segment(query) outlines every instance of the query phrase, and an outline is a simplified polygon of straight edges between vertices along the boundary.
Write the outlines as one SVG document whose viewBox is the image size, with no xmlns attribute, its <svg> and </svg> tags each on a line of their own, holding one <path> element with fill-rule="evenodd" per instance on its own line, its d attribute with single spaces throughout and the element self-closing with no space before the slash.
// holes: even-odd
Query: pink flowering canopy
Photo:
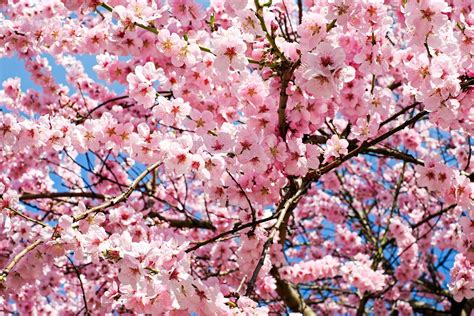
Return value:
<svg viewBox="0 0 474 316">
<path fill-rule="evenodd" d="M 0 92 L 0 313 L 25 315 L 115 315 L 128 314 L 173 315 L 413 315 L 470 315 L 474 304 L 474 140 L 474 2 L 464 0 L 212 0 L 207 8 L 192 0 L 86 0 L 0 0 L 0 57 L 21 58 L 35 85 L 27 90 L 13 72 Z M 87 54 L 97 60 L 91 70 L 82 63 Z M 54 74 L 51 66 L 64 68 L 66 78 Z"/>
</svg>

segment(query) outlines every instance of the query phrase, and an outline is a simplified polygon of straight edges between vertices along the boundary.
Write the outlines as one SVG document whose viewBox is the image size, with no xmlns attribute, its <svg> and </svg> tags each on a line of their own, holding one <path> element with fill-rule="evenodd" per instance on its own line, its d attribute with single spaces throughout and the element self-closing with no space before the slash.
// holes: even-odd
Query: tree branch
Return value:
<svg viewBox="0 0 474 316">
<path fill-rule="evenodd" d="M 299 60 L 291 66 L 284 63 L 282 67 L 284 69 L 281 76 L 281 82 L 279 103 L 278 112 L 279 129 L 280 137 L 284 140 L 286 139 L 286 135 L 288 130 L 288 125 L 286 121 L 286 111 L 288 99 L 288 94 L 287 96 L 286 90 L 295 70 L 299 66 L 300 62 Z"/>
<path fill-rule="evenodd" d="M 230 170 L 226 169 L 227 174 L 230 176 L 233 181 L 238 187 L 243 194 L 248 204 L 251 211 L 252 218 L 252 222 L 255 222 L 256 220 L 256 211 L 253 206 L 247 194 L 240 184 L 235 178 L 229 171 Z"/>
<path fill-rule="evenodd" d="M 33 250 L 38 246 L 43 243 L 43 240 L 39 239 L 37 239 L 37 240 L 25 248 L 15 256 L 11 262 L 0 272 L 0 283 L 5 282 L 8 275 L 18 262 L 26 255 Z"/>
<path fill-rule="evenodd" d="M 39 220 L 33 218 L 28 216 L 25 214 L 10 207 L 6 208 L 11 211 L 13 213 L 27 220 L 43 227 L 47 227 L 48 225 Z"/>
<path fill-rule="evenodd" d="M 306 190 L 305 188 L 301 188 L 295 192 L 295 191 L 290 189 L 280 203 L 276 209 L 275 214 L 279 214 L 278 219 L 271 231 L 263 247 L 260 258 L 249 282 L 247 286 L 246 295 L 247 297 L 252 293 L 255 282 L 262 267 L 270 246 L 274 238 L 277 231 L 280 231 L 280 227 L 286 226 L 285 220 L 287 221 L 290 213 L 297 205 L 302 196 L 305 194 Z M 279 240 L 282 242 L 282 239 Z"/>
<path fill-rule="evenodd" d="M 158 213 L 154 212 L 154 213 L 149 214 L 150 219 L 155 217 L 162 221 L 167 222 L 171 227 L 176 228 L 199 228 L 204 229 L 215 230 L 216 229 L 214 225 L 209 221 L 205 221 L 199 220 L 192 218 L 188 218 L 183 220 L 177 219 L 173 219 L 167 218 L 163 216 Z"/>
<path fill-rule="evenodd" d="M 418 105 L 422 103 L 419 102 L 414 102 L 414 103 L 404 108 L 398 112 L 394 114 L 390 117 L 388 118 L 380 124 L 380 127 L 382 127 L 387 124 L 394 120 L 408 111 L 414 108 Z"/>
<path fill-rule="evenodd" d="M 20 200 L 24 201 L 28 200 L 43 199 L 51 199 L 65 197 L 81 197 L 99 199 L 103 200 L 106 198 L 104 195 L 95 193 L 93 192 L 53 192 L 35 193 L 31 193 L 25 192 L 20 196 Z"/>
<path fill-rule="evenodd" d="M 277 267 L 273 266 L 270 272 L 276 281 L 276 291 L 279 296 L 291 310 L 300 312 L 305 316 L 312 316 L 316 315 L 312 309 L 306 303 L 300 294 L 298 290 L 293 287 L 289 282 L 282 279 L 279 273 Z"/>
<path fill-rule="evenodd" d="M 76 266 L 73 261 L 70 257 L 66 255 L 67 260 L 68 259 L 72 266 L 78 279 L 79 279 L 82 296 L 84 305 L 85 313 L 83 314 L 88 315 L 90 315 L 89 308 L 88 309 L 87 299 L 84 287 L 83 282 L 81 278 L 81 274 L 77 267 Z"/>
<path fill-rule="evenodd" d="M 133 182 L 128 188 L 128 189 L 118 196 L 112 199 L 107 201 L 104 203 L 94 207 L 74 217 L 74 223 L 81 220 L 87 218 L 89 214 L 96 213 L 101 211 L 107 208 L 115 205 L 127 199 L 132 193 L 143 179 L 151 172 L 158 168 L 161 164 L 161 162 L 157 162 L 146 168 Z"/>
<path fill-rule="evenodd" d="M 421 111 L 416 115 L 402 124 L 391 130 L 372 140 L 367 142 L 363 142 L 360 146 L 355 149 L 351 151 L 346 155 L 339 158 L 329 163 L 324 165 L 320 168 L 316 170 L 309 172 L 307 176 L 305 176 L 304 182 L 317 180 L 322 175 L 327 173 L 332 170 L 336 168 L 345 162 L 356 156 L 360 153 L 374 145 L 379 143 L 401 130 L 413 123 L 429 113 L 426 111 Z"/>
<path fill-rule="evenodd" d="M 448 207 L 444 208 L 437 212 L 430 215 L 419 222 L 415 224 L 411 225 L 412 230 L 413 229 L 417 228 L 422 225 L 435 218 L 451 210 L 457 206 L 458 205 L 454 204 Z"/>
<path fill-rule="evenodd" d="M 254 223 L 255 222 L 250 222 L 236 226 L 232 229 L 221 233 L 211 238 L 204 241 L 198 242 L 193 246 L 187 249 L 185 252 L 189 253 L 201 247 L 216 241 L 230 234 L 232 234 L 242 230 L 253 226 L 256 224 L 258 224 L 272 220 L 275 218 L 275 214 L 272 214 L 271 216 L 258 220 Z"/>
</svg>

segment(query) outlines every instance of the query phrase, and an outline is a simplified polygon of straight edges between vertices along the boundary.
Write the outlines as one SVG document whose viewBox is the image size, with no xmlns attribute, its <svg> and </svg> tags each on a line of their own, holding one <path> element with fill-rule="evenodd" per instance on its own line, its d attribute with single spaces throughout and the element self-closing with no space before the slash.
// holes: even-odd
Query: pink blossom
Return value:
<svg viewBox="0 0 474 316">
<path fill-rule="evenodd" d="M 142 103 L 146 107 L 150 107 L 154 104 L 156 96 L 156 91 L 153 86 L 153 82 L 161 78 L 160 71 L 156 69 L 154 63 L 149 62 L 142 66 L 137 66 L 135 69 L 135 73 L 131 73 L 127 76 L 127 80 L 129 84 L 129 89 L 132 96 L 136 101 Z"/>
<path fill-rule="evenodd" d="M 360 291 L 363 293 L 367 291 L 373 292 L 374 291 L 381 291 L 385 286 L 386 280 L 386 276 L 380 271 L 375 271 L 371 269 L 368 262 L 363 261 L 364 259 L 358 256 L 361 261 L 358 260 L 353 262 L 349 262 L 341 268 L 343 275 L 343 277 Z"/>
<path fill-rule="evenodd" d="M 471 262 L 466 259 L 461 253 L 455 256 L 455 261 L 453 269 L 451 272 L 453 278 L 449 285 L 449 290 L 453 292 L 455 301 L 459 302 L 465 298 L 469 299 L 474 297 L 473 282 L 473 268 Z"/>
<path fill-rule="evenodd" d="M 447 3 L 443 0 L 423 0 L 418 3 L 410 3 L 405 10 L 407 13 L 406 23 L 410 26 L 415 34 L 415 38 L 423 39 L 430 32 L 436 32 L 443 24 L 447 22 L 447 17 L 446 13 L 450 12 L 451 10 Z"/>
<path fill-rule="evenodd" d="M 184 23 L 189 23 L 190 21 L 203 19 L 204 13 L 201 7 L 193 0 L 171 0 L 169 2 L 172 11 L 175 16 Z"/>
<path fill-rule="evenodd" d="M 247 66 L 248 62 L 244 55 L 246 49 L 246 45 L 244 41 L 240 38 L 240 31 L 235 28 L 231 28 L 220 32 L 216 34 L 213 40 L 213 44 L 214 52 L 216 55 L 216 59 L 213 61 L 217 71 L 221 72 L 225 72 L 230 67 L 235 70 L 242 70 Z"/>
<path fill-rule="evenodd" d="M 167 315 L 300 315 L 411 314 L 427 310 L 432 314 L 467 313 L 473 296 L 474 228 L 474 106 L 474 15 L 471 0 L 433 0 L 387 1 L 369 0 L 239 1 L 213 0 L 206 8 L 194 0 L 150 1 L 140 0 L 36 1 L 0 1 L 0 56 L 6 58 L 5 77 L 0 94 L 0 311 L 20 315 L 124 314 Z M 31 82 L 9 64 L 20 58 Z"/>
<path fill-rule="evenodd" d="M 326 160 L 327 159 L 331 157 L 339 157 L 348 153 L 348 148 L 349 144 L 347 140 L 343 139 L 340 139 L 337 135 L 333 135 L 327 142 L 326 144 L 327 146 L 324 152 L 324 156 Z"/>
<path fill-rule="evenodd" d="M 307 51 L 314 49 L 326 36 L 326 25 L 327 21 L 322 15 L 315 13 L 310 13 L 306 15 L 305 14 L 302 23 L 298 27 L 298 34 L 301 36 L 302 40 L 301 48 Z"/>
</svg>

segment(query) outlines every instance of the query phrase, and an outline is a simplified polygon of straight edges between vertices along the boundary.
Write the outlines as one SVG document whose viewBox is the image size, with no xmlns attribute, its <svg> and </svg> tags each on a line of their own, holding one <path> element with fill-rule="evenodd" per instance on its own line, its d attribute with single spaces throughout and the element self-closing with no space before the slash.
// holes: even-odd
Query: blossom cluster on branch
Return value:
<svg viewBox="0 0 474 316">
<path fill-rule="evenodd" d="M 30 73 L 34 88 L 24 89 L 25 83 L 14 74 L 3 82 L 0 98 L 0 314 L 58 314 L 243 315 L 294 314 L 310 315 L 468 314 L 474 311 L 474 165 L 472 161 L 474 125 L 474 5 L 471 0 L 212 0 L 206 9 L 194 0 L 86 0 L 0 0 L 0 58 L 19 58 Z M 83 61 L 91 55 L 97 60 L 90 70 Z M 65 79 L 56 74 L 55 67 L 64 69 Z"/>
</svg>

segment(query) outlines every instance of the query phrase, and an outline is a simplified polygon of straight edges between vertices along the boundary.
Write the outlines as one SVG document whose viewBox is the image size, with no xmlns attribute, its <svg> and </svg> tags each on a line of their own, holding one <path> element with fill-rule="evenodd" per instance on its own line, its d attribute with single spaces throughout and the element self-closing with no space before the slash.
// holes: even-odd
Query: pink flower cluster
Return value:
<svg viewBox="0 0 474 316">
<path fill-rule="evenodd" d="M 405 281 L 418 277 L 419 271 L 417 266 L 418 262 L 418 253 L 419 255 L 418 245 L 416 242 L 416 238 L 413 236 L 411 228 L 407 226 L 407 225 L 398 218 L 394 218 L 390 223 L 389 229 L 391 234 L 395 240 L 399 249 L 399 256 L 402 263 L 397 269 L 395 273 L 398 280 Z"/>
<path fill-rule="evenodd" d="M 362 293 L 367 292 L 371 292 L 380 291 L 384 288 L 387 281 L 387 276 L 380 270 L 374 271 L 371 267 L 371 261 L 364 255 L 359 254 L 355 256 L 354 261 L 349 262 L 344 265 L 341 269 L 343 277 L 348 283 L 358 289 Z"/>
<path fill-rule="evenodd" d="M 41 315 L 46 314 L 259 315 L 292 313 L 340 315 L 371 314 L 451 314 L 472 312 L 474 252 L 474 106 L 474 7 L 469 0 L 409 0 L 245 1 L 213 0 L 206 9 L 193 0 L 29 1 L 0 1 L 0 58 L 18 58 L 31 76 L 30 81 L 16 73 L 2 83 L 0 99 L 0 312 L 10 314 Z M 97 60 L 91 68 L 89 56 Z"/>
<path fill-rule="evenodd" d="M 136 66 L 134 73 L 128 74 L 127 79 L 129 85 L 129 89 L 132 93 L 131 97 L 132 96 L 134 100 L 144 105 L 144 107 L 149 108 L 153 106 L 155 102 L 156 96 L 156 91 L 153 86 L 153 82 L 160 78 L 160 73 L 152 62 L 148 62 L 143 66 Z"/>
<path fill-rule="evenodd" d="M 470 298 L 474 297 L 474 268 L 471 260 L 467 258 L 462 254 L 458 254 L 455 259 L 455 263 L 451 272 L 453 276 L 453 278 L 448 286 L 450 291 L 453 293 L 455 300 L 459 302 L 465 298 Z"/>
<path fill-rule="evenodd" d="M 331 256 L 326 256 L 322 258 L 317 260 L 303 261 L 305 262 L 297 263 L 291 266 L 285 267 L 281 269 L 281 273 L 283 277 L 293 282 L 298 283 L 305 283 L 313 281 L 318 279 L 329 278 L 333 278 L 339 275 L 341 266 L 339 260 Z"/>
</svg>

